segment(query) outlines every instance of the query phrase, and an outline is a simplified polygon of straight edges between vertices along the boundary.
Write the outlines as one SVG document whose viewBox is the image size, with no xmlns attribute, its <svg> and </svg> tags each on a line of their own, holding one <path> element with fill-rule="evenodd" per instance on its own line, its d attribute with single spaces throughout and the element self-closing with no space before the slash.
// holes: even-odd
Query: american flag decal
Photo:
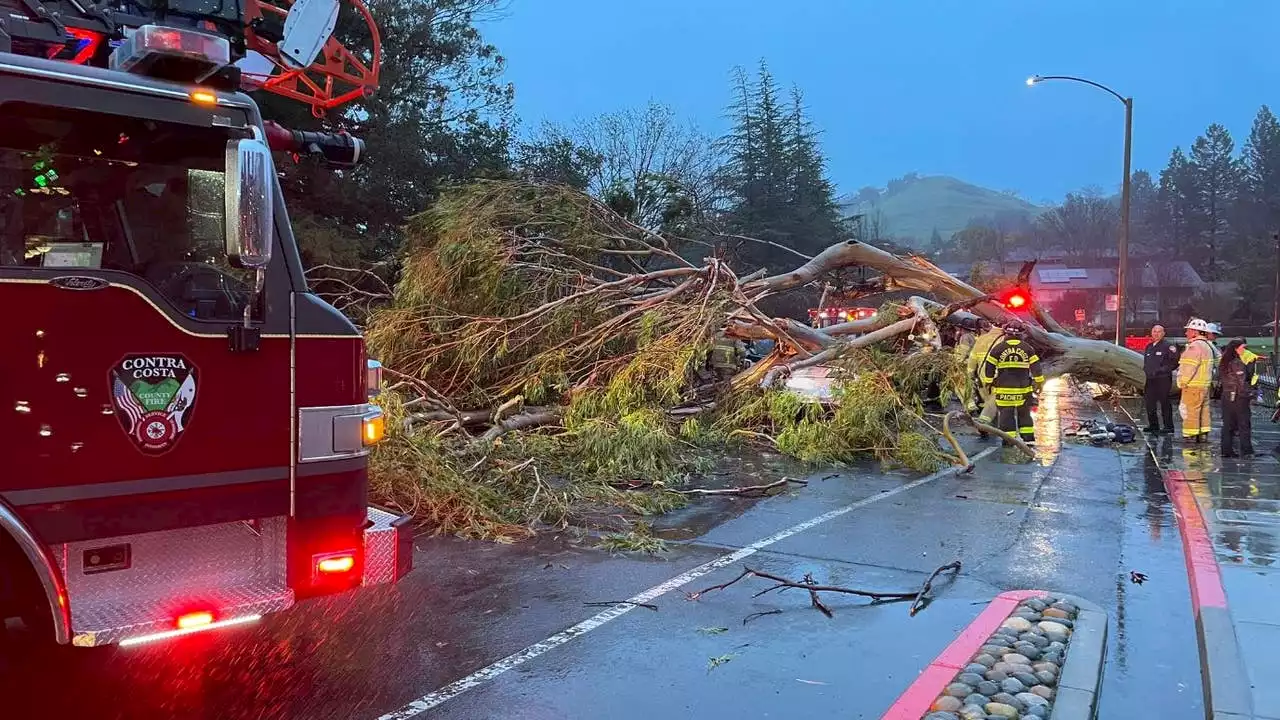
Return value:
<svg viewBox="0 0 1280 720">
<path fill-rule="evenodd" d="M 113 395 L 117 406 L 129 419 L 129 426 L 126 432 L 133 433 L 145 412 L 137 400 L 121 380 L 118 374 L 113 374 Z"/>
</svg>

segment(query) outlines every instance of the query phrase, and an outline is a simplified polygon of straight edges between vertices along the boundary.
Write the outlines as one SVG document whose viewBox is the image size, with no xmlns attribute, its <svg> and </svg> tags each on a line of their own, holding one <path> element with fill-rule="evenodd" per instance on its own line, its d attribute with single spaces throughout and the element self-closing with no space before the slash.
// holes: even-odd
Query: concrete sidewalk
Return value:
<svg viewBox="0 0 1280 720">
<path fill-rule="evenodd" d="M 1197 446 L 1166 437 L 1146 438 L 1178 513 L 1196 614 L 1208 717 L 1228 720 L 1248 718 L 1280 720 L 1280 655 L 1275 650 L 1280 647 L 1280 523 L 1280 460 L 1274 452 L 1280 439 L 1280 426 L 1269 423 L 1270 408 L 1255 408 L 1253 442 L 1257 455 L 1246 458 L 1222 458 L 1220 450 L 1221 418 L 1215 406 L 1211 443 Z"/>
</svg>

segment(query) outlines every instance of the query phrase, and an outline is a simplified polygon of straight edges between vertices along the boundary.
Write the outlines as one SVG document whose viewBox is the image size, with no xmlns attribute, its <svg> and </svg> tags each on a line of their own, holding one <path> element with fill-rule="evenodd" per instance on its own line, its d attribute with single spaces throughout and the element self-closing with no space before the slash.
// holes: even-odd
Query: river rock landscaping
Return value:
<svg viewBox="0 0 1280 720">
<path fill-rule="evenodd" d="M 935 701 L 923 720 L 1047 720 L 1051 715 L 1058 682 L 1064 666 L 1074 625 L 1079 609 L 1071 602 L 1051 597 L 1025 599 L 990 637 Z"/>
</svg>

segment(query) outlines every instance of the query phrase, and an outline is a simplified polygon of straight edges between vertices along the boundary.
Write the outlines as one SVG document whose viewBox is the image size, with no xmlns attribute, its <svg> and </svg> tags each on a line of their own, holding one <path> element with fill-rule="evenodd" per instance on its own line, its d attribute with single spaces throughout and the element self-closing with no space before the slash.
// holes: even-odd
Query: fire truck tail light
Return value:
<svg viewBox="0 0 1280 720">
<path fill-rule="evenodd" d="M 317 574 L 324 575 L 337 575 L 347 573 L 354 569 L 356 563 L 354 552 L 344 552 L 346 553 L 329 554 L 322 556 L 318 556 L 315 565 Z"/>
<path fill-rule="evenodd" d="M 212 612 L 206 611 L 199 611 L 186 614 L 177 618 L 176 625 L 177 629 L 186 630 L 193 629 L 209 625 L 214 622 L 214 616 Z"/>
<path fill-rule="evenodd" d="M 175 638 L 211 630 L 254 622 L 262 618 L 260 613 L 244 616 L 198 624 L 188 627 L 182 627 L 172 630 L 128 638 L 118 643 L 122 648 Z M 197 615 L 201 613 L 193 613 L 190 615 Z M 182 617 L 177 621 L 181 623 Z"/>
<path fill-rule="evenodd" d="M 376 444 L 384 438 L 386 429 L 385 424 L 385 416 L 379 408 L 370 405 L 370 410 L 363 415 L 362 420 L 362 441 L 365 446 L 371 446 Z"/>
</svg>

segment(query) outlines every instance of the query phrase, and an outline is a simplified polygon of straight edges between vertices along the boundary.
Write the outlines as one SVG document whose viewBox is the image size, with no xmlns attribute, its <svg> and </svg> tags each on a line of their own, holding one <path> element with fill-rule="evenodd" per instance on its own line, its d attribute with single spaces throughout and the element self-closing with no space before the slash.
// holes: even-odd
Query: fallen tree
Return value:
<svg viewBox="0 0 1280 720">
<path fill-rule="evenodd" d="M 718 448 L 763 445 L 810 464 L 844 463 L 866 456 L 924 471 L 967 462 L 963 452 L 949 453 L 940 446 L 942 418 L 926 416 L 921 399 L 931 383 L 950 396 L 967 396 L 964 358 L 942 345 L 942 328 L 1013 319 L 1000 305 L 921 258 L 897 256 L 855 240 L 836 244 L 785 274 L 738 273 L 716 244 L 669 237 L 631 223 L 587 195 L 562 187 L 494 181 L 452 188 L 431 210 L 411 219 L 397 284 L 368 317 L 368 349 L 390 369 L 395 381 L 381 400 L 392 419 L 390 440 L 375 451 L 374 489 L 383 501 L 417 513 L 425 523 L 453 533 L 505 536 L 528 533 L 533 523 L 565 525 L 586 507 L 652 514 L 686 502 L 687 493 L 672 492 L 709 467 Z M 885 304 L 874 318 L 819 329 L 761 311 L 763 300 L 819 283 L 831 273 L 855 266 L 877 270 L 884 289 L 919 292 L 904 302 Z M 1142 384 L 1141 356 L 1103 342 L 1076 338 L 1032 322 L 1030 331 L 1049 375 L 1070 374 L 1105 383 Z M 719 378 L 707 362 L 718 333 L 745 340 L 773 340 L 772 353 L 731 378 Z M 787 375 L 821 364 L 842 377 L 833 407 L 807 402 L 784 388 Z"/>
</svg>

